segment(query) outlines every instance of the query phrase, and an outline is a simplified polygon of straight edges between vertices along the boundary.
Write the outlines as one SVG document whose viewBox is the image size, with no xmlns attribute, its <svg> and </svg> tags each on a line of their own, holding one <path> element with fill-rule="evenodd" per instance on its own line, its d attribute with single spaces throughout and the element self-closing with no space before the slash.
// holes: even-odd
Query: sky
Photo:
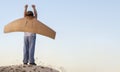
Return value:
<svg viewBox="0 0 120 72">
<path fill-rule="evenodd" d="M 41 65 L 45 65 L 48 66 L 62 70 L 62 72 L 120 72 L 120 19 L 120 0 L 50 0 L 52 1 L 46 0 L 8 0 L 4 0 L 0 2 L 0 66 L 22 64 L 23 54 L 23 43 L 24 33 L 22 32 L 18 32 L 8 33 L 6 34 L 2 31 L 4 31 L 4 26 L 18 18 L 22 18 L 24 13 L 24 5 L 28 4 L 29 6 L 28 10 L 32 10 L 31 5 L 35 3 L 38 14 L 38 20 L 39 20 L 44 23 L 51 28 L 56 31 L 56 39 L 54 40 L 47 37 L 41 35 L 37 35 L 35 54 L 35 59 L 37 64 Z"/>
</svg>

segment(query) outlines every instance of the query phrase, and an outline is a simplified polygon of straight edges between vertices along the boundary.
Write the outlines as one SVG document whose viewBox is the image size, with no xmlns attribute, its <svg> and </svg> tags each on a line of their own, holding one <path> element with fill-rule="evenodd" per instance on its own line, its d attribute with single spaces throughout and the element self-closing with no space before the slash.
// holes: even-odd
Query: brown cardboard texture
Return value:
<svg viewBox="0 0 120 72">
<path fill-rule="evenodd" d="M 4 33 L 15 32 L 30 32 L 39 34 L 49 37 L 53 39 L 55 39 L 56 32 L 41 22 L 34 18 L 32 19 L 25 18 L 22 18 L 18 19 L 14 21 L 13 21 L 5 26 L 4 29 Z"/>
</svg>

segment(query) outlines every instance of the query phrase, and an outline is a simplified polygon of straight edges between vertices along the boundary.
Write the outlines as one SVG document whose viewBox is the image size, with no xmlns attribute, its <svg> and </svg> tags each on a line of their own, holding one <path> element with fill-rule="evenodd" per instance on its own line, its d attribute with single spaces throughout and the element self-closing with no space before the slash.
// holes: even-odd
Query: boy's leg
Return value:
<svg viewBox="0 0 120 72">
<path fill-rule="evenodd" d="M 29 59 L 30 63 L 35 63 L 34 58 L 35 47 L 36 37 L 37 36 L 31 36 L 29 39 L 30 43 L 29 41 L 30 45 L 29 43 Z"/>
<path fill-rule="evenodd" d="M 27 64 L 28 63 L 29 55 L 29 46 L 28 37 L 26 35 L 24 38 L 24 43 L 23 56 L 23 63 L 25 64 L 26 63 Z"/>
</svg>

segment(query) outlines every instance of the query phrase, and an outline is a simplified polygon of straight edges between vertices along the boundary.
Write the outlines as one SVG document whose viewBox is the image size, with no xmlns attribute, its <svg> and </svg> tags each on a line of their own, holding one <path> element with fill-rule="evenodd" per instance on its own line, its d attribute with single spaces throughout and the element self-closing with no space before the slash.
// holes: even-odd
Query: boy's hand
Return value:
<svg viewBox="0 0 120 72">
<path fill-rule="evenodd" d="M 28 8 L 28 5 L 25 5 L 25 8 Z"/>
<path fill-rule="evenodd" d="M 33 8 L 35 8 L 35 5 L 32 5 Z"/>
</svg>

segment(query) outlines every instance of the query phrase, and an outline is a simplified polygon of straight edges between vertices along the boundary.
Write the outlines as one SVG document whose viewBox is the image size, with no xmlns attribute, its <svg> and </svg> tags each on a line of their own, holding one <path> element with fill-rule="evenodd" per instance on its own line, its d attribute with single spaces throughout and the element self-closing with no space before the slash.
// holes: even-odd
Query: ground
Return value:
<svg viewBox="0 0 120 72">
<path fill-rule="evenodd" d="M 14 65 L 10 66 L 1 66 L 0 68 L 0 72 L 60 72 L 58 70 L 47 67 L 42 66 L 38 66 L 26 65 Z"/>
</svg>

